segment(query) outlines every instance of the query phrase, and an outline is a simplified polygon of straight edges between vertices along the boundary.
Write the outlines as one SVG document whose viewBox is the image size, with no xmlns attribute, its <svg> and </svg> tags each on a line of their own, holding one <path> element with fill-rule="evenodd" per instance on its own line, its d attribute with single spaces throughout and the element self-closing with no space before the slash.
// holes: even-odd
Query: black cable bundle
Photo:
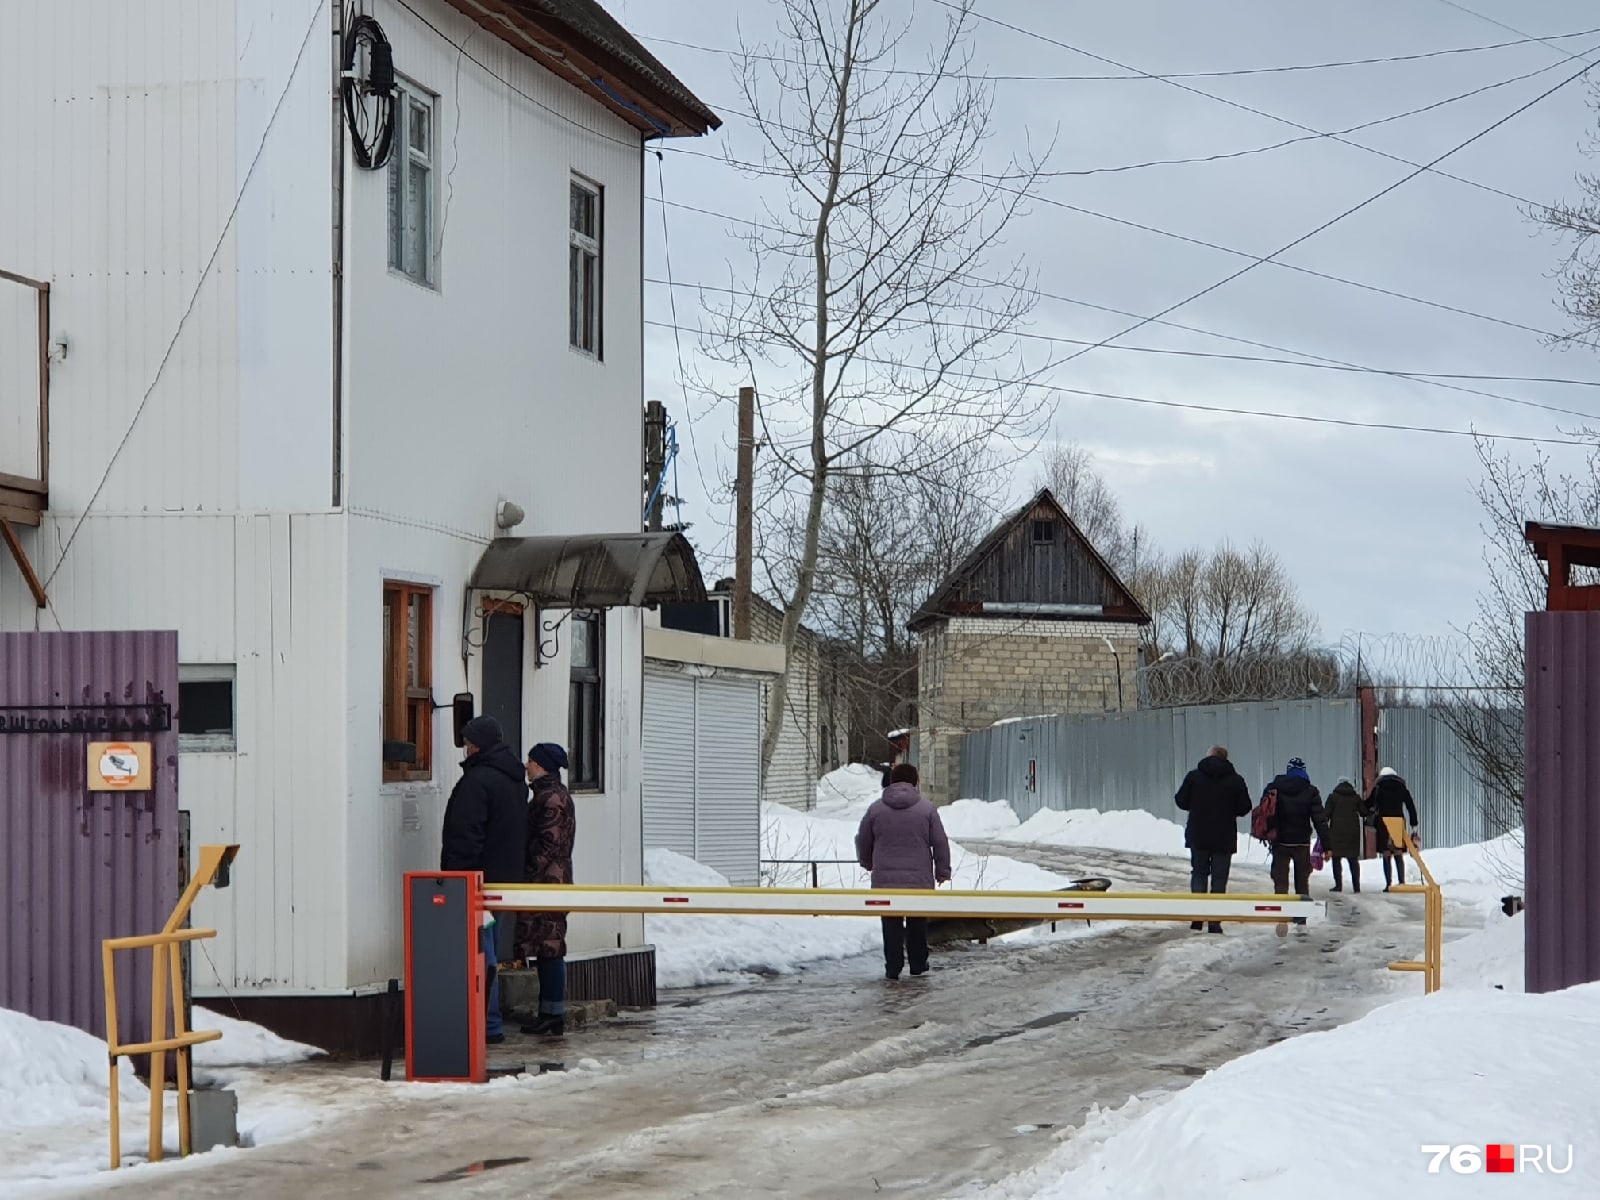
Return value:
<svg viewBox="0 0 1600 1200">
<path fill-rule="evenodd" d="M 394 96 L 395 80 L 392 47 L 378 22 L 372 16 L 361 14 L 353 19 L 346 33 L 343 46 L 341 86 L 347 121 L 353 136 L 353 149 L 358 166 L 372 171 L 386 166 L 391 151 L 395 124 Z M 363 44 L 367 48 L 368 77 L 364 82 L 355 76 L 356 59 Z M 369 115 L 368 100 L 377 102 Z"/>
</svg>

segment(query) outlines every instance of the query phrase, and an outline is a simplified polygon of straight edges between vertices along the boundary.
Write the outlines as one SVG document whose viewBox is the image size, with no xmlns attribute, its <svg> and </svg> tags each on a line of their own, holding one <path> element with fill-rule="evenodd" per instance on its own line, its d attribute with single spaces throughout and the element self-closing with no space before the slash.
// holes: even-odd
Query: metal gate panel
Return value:
<svg viewBox="0 0 1600 1200">
<path fill-rule="evenodd" d="M 643 844 L 647 848 L 664 848 L 691 858 L 695 856 L 695 679 L 675 672 L 647 669 L 644 676 L 642 722 Z"/>
<path fill-rule="evenodd" d="M 100 944 L 104 938 L 157 933 L 177 902 L 179 877 L 177 633 L 169 632 L 0 633 L 0 906 L 0 1006 L 105 1036 Z M 151 791 L 88 791 L 88 745 L 108 741 L 152 743 Z M 150 1025 L 150 954 L 131 951 L 118 969 L 120 1027 L 132 1040 Z"/>
<path fill-rule="evenodd" d="M 697 734 L 695 770 L 697 860 L 723 874 L 735 886 L 755 886 L 759 881 L 760 835 L 760 749 L 759 736 L 760 688 L 756 681 L 729 676 L 697 679 L 695 690 Z"/>
</svg>

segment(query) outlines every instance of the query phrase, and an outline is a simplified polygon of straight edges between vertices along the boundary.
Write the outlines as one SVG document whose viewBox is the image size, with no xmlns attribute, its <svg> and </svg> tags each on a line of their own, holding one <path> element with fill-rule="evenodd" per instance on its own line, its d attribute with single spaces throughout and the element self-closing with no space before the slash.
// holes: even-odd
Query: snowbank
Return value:
<svg viewBox="0 0 1600 1200">
<path fill-rule="evenodd" d="M 89 1120 L 104 1126 L 108 1112 L 107 1044 L 75 1028 L 41 1020 L 7 1009 L 0 1009 L 0 1130 L 14 1130 Z M 147 1088 L 126 1069 L 121 1072 L 120 1097 L 125 1105 L 142 1105 L 148 1102 Z M 0 1154 L 0 1178 L 4 1178 L 4 1156 Z"/>
<path fill-rule="evenodd" d="M 947 835 L 953 838 L 966 838 L 992 840 L 1000 837 L 1019 827 L 1020 821 L 1008 803 L 1004 801 L 989 802 L 973 799 L 961 799 L 941 809 L 940 814 Z"/>
<path fill-rule="evenodd" d="M 1142 810 L 1104 812 L 1088 809 L 1066 811 L 1043 809 L 1016 828 L 997 836 L 998 841 L 1055 846 L 1081 846 L 1167 856 L 1186 856 L 1183 826 L 1156 817 Z"/>
<path fill-rule="evenodd" d="M 864 764 L 852 763 L 824 775 L 816 785 L 816 814 L 842 818 L 851 817 L 858 820 L 870 805 L 882 795 L 882 772 L 878 769 Z"/>
<path fill-rule="evenodd" d="M 196 1005 L 192 1011 L 193 1027 L 198 1030 L 219 1030 L 224 1034 L 221 1040 L 202 1044 L 194 1048 L 192 1055 L 195 1067 L 256 1066 L 290 1064 L 319 1056 L 323 1052 L 316 1047 L 286 1040 L 258 1025 L 228 1017 Z"/>
<path fill-rule="evenodd" d="M 1506 1195 L 1596 1195 L 1600 1188 L 1600 1086 L 1585 1065 L 1600 1055 L 1600 983 L 1535 997 L 1484 990 L 1451 992 L 1394 1003 L 1334 1031 L 1307 1034 L 1240 1058 L 1175 1094 L 1135 1099 L 1114 1112 L 1098 1110 L 1042 1165 L 972 1194 L 996 1200 L 1124 1200 L 1128 1197 L 1224 1196 L 1237 1200 L 1295 1195 L 1299 1200 L 1409 1200 L 1430 1184 L 1423 1144 L 1475 1144 L 1481 1155 L 1486 1142 L 1554 1146 L 1555 1165 L 1564 1166 L 1572 1145 L 1572 1171 L 1502 1187 Z M 1387 1063 L 1384 1069 L 1362 1070 L 1361 1063 Z M 1453 1188 L 1476 1190 L 1461 1180 Z"/>
</svg>

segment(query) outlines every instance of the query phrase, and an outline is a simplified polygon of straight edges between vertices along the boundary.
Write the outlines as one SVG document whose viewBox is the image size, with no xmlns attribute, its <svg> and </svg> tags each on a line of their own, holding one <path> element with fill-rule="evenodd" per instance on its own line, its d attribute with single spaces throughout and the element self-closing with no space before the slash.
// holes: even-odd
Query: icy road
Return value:
<svg viewBox="0 0 1600 1200">
<path fill-rule="evenodd" d="M 287 1196 L 370 1200 L 405 1195 L 492 1197 L 783 1197 L 948 1196 L 1032 1165 L 1052 1149 L 1052 1132 L 1080 1123 L 1091 1104 L 1119 1105 L 1134 1093 L 1177 1087 L 1240 1054 L 1277 1040 L 1351 1020 L 1392 995 L 1380 973 L 1388 961 L 1421 951 L 1420 900 L 1372 891 L 1329 898 L 1327 918 L 1281 940 L 1270 927 L 1229 926 L 1225 936 L 1194 934 L 1184 925 L 1146 925 L 936 952 L 931 978 L 888 984 L 875 959 L 858 959 L 741 986 L 664 994 L 661 1007 L 570 1036 L 558 1049 L 513 1037 L 490 1061 L 593 1060 L 600 1064 L 525 1090 L 393 1087 L 306 1141 L 125 1175 L 117 1196 Z M 1005 846 L 994 849 L 1068 875 L 1106 874 L 1120 890 L 1187 888 L 1186 863 L 1114 852 Z M 1271 890 L 1261 867 L 1238 861 L 1232 890 Z M 348 1073 L 356 1067 L 295 1068 Z M 1325 872 L 1313 889 L 1325 896 Z"/>
</svg>

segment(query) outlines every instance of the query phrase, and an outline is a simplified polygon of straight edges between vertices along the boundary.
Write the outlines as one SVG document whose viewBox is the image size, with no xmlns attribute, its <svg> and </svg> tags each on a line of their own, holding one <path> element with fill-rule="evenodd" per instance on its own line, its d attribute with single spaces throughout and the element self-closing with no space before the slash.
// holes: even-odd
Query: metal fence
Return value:
<svg viewBox="0 0 1600 1200">
<path fill-rule="evenodd" d="M 1172 797 L 1183 777 L 1214 744 L 1224 745 L 1255 796 L 1294 757 L 1304 758 L 1313 781 L 1326 796 L 1341 776 L 1361 782 L 1360 704 L 1357 699 L 1313 699 L 1151 709 L 1122 713 L 1059 716 L 1010 721 L 965 736 L 961 746 L 961 797 L 1007 801 L 1024 822 L 1041 809 L 1143 810 L 1165 820 L 1182 820 Z M 1417 708 L 1381 710 L 1378 731 L 1379 761 L 1404 775 L 1418 802 L 1426 845 L 1444 847 L 1482 841 L 1500 831 L 1490 829 L 1482 790 L 1468 767 L 1464 747 L 1437 711 Z"/>
</svg>

